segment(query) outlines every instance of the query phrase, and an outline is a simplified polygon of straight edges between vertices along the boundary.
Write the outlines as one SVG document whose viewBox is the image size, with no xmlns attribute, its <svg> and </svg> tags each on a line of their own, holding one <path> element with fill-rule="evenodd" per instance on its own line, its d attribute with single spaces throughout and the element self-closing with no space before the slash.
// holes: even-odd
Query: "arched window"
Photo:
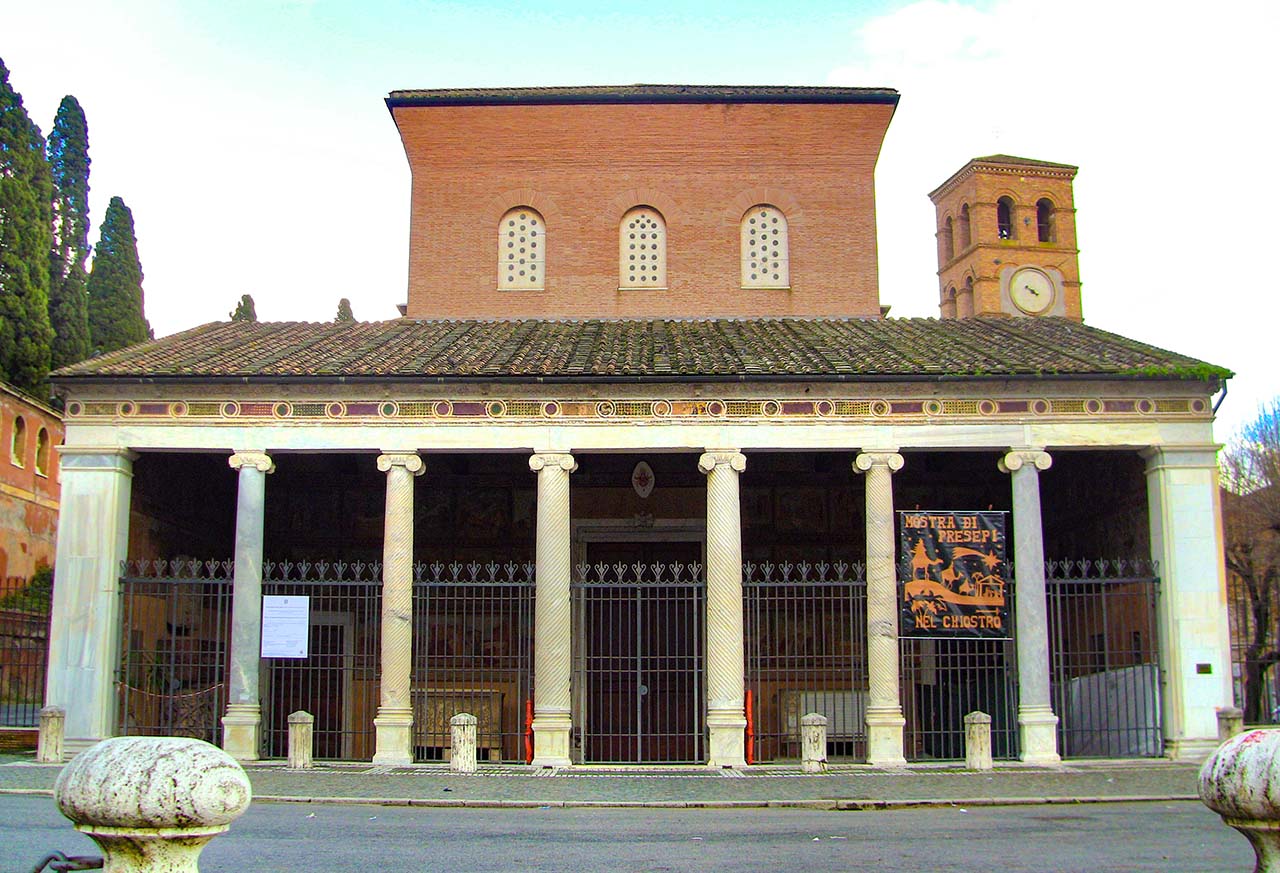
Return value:
<svg viewBox="0 0 1280 873">
<path fill-rule="evenodd" d="M 1006 196 L 1000 198 L 997 202 L 997 225 L 999 239 L 1008 240 L 1015 238 L 1015 230 L 1013 218 L 1014 205 L 1012 199 Z"/>
<path fill-rule="evenodd" d="M 953 223 L 952 219 L 949 215 L 945 221 L 943 226 L 941 235 L 942 241 L 942 249 L 944 262 L 948 262 L 954 258 L 955 254 Z"/>
<path fill-rule="evenodd" d="M 1055 211 L 1053 203 L 1045 197 L 1037 201 L 1037 216 L 1038 238 L 1039 242 L 1056 242 Z"/>
<path fill-rule="evenodd" d="M 528 207 L 517 207 L 504 214 L 499 224 L 498 249 L 499 288 L 513 290 L 541 290 L 545 288 L 545 262 L 547 238 L 544 220 L 538 212 Z"/>
<path fill-rule="evenodd" d="M 956 307 L 957 311 L 957 318 L 968 318 L 974 316 L 973 283 L 972 277 L 967 277 L 964 285 L 957 295 Z"/>
<path fill-rule="evenodd" d="M 38 475 L 48 476 L 51 446 L 49 433 L 46 428 L 42 427 L 38 430 L 37 438 L 35 464 L 35 469 Z"/>
<path fill-rule="evenodd" d="M 768 204 L 759 204 L 748 210 L 741 219 L 741 285 L 745 288 L 789 288 L 789 249 L 787 221 L 780 209 Z"/>
<path fill-rule="evenodd" d="M 956 292 L 954 286 L 949 286 L 944 293 L 940 308 L 941 310 L 941 317 L 944 319 L 954 319 L 956 316 Z"/>
<path fill-rule="evenodd" d="M 11 446 L 11 462 L 18 467 L 25 467 L 26 435 L 26 423 L 21 415 L 14 418 Z"/>
<path fill-rule="evenodd" d="M 664 218 L 656 209 L 648 206 L 641 206 L 632 209 L 625 214 L 620 225 L 620 249 L 619 282 L 621 288 L 664 288 L 666 284 L 666 231 Z"/>
<path fill-rule="evenodd" d="M 967 203 L 962 205 L 959 216 L 958 227 L 958 232 L 959 238 L 958 242 L 959 248 L 962 251 L 968 248 L 971 242 L 970 227 L 970 211 Z"/>
</svg>

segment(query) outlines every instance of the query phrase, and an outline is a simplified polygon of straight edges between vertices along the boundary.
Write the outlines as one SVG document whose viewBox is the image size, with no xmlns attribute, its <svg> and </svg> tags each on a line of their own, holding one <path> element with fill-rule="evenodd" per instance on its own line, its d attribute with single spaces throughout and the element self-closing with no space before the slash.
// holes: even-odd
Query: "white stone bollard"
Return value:
<svg viewBox="0 0 1280 873">
<path fill-rule="evenodd" d="M 307 712 L 299 710 L 288 716 L 289 731 L 288 754 L 288 769 L 313 769 L 313 748 L 314 716 Z"/>
<path fill-rule="evenodd" d="M 1224 823 L 1242 833 L 1252 844 L 1257 859 L 1255 873 L 1280 873 L 1280 730 L 1250 730 L 1231 738 L 1220 746 L 1201 767 L 1199 775 L 1199 794 L 1203 803 L 1222 817 Z"/>
<path fill-rule="evenodd" d="M 1234 706 L 1217 708 L 1218 737 L 1219 741 L 1223 742 L 1244 731 L 1244 719 L 1242 710 Z"/>
<path fill-rule="evenodd" d="M 827 729 L 828 719 L 819 713 L 808 713 L 801 718 L 802 773 L 820 773 L 826 770 Z"/>
<path fill-rule="evenodd" d="M 74 758 L 61 772 L 54 788 L 54 799 L 60 811 L 98 844 L 103 853 L 105 873 L 198 873 L 198 858 L 205 845 L 245 811 L 251 801 L 251 786 L 241 766 L 221 749 L 199 740 L 173 737 L 119 737 L 99 742 Z"/>
<path fill-rule="evenodd" d="M 980 711 L 974 711 L 964 716 L 965 730 L 965 749 L 966 769 L 984 771 L 993 769 L 991 730 L 992 719 L 990 715 Z"/>
<path fill-rule="evenodd" d="M 450 763 L 452 772 L 474 773 L 477 769 L 477 716 L 467 713 L 460 713 L 451 717 L 451 750 Z"/>
<path fill-rule="evenodd" d="M 65 708 L 50 705 L 41 709 L 39 715 L 39 728 L 36 760 L 41 763 L 62 763 L 64 758 Z"/>
</svg>

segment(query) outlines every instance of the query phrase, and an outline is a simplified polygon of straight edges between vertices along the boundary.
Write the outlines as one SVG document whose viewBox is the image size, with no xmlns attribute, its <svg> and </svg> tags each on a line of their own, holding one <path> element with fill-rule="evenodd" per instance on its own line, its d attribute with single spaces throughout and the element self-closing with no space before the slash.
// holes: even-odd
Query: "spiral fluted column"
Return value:
<svg viewBox="0 0 1280 873">
<path fill-rule="evenodd" d="M 414 477 L 423 473 L 423 459 L 415 453 L 389 453 L 380 455 L 377 460 L 378 469 L 387 474 L 384 537 L 382 602 L 380 701 L 374 722 L 376 731 L 374 764 L 405 765 L 412 763 L 412 737 L 413 713 L 410 695 L 413 621 L 412 611 L 413 505 Z"/>
<path fill-rule="evenodd" d="M 530 457 L 529 466 L 537 475 L 536 548 L 534 655 L 534 767 L 560 767 L 570 765 L 571 705 L 571 566 L 570 475 L 578 467 L 571 454 L 565 453 L 539 453 Z"/>
<path fill-rule="evenodd" d="M 1050 694 L 1050 670 L 1039 472 L 1051 468 L 1051 457 L 1040 449 L 1014 449 L 998 461 L 999 470 L 1012 475 L 1016 645 L 1018 666 L 1020 759 L 1034 763 L 1055 763 L 1060 761 L 1056 731 L 1058 720 L 1052 709 Z"/>
<path fill-rule="evenodd" d="M 229 698 L 223 721 L 223 749 L 236 760 L 252 761 L 260 758 L 261 712 L 259 689 L 259 672 L 261 645 L 261 600 L 265 502 L 265 477 L 275 469 L 274 461 L 264 452 L 240 450 L 229 457 L 229 466 L 238 472 L 238 482 L 233 582 Z"/>
<path fill-rule="evenodd" d="M 744 651 L 742 585 L 741 526 L 739 475 L 745 470 L 746 456 L 735 450 L 712 450 L 700 456 L 698 467 L 707 477 L 706 510 L 706 553 L 707 720 L 710 743 L 708 765 L 712 767 L 745 767 Z"/>
<path fill-rule="evenodd" d="M 866 566 L 867 576 L 867 656 L 869 695 L 866 715 L 868 763 L 878 766 L 900 766 L 905 764 L 903 734 L 905 722 L 900 696 L 897 572 L 894 536 L 894 512 L 892 474 L 904 466 L 903 456 L 895 451 L 862 452 L 855 459 L 852 469 L 865 475 Z"/>
</svg>

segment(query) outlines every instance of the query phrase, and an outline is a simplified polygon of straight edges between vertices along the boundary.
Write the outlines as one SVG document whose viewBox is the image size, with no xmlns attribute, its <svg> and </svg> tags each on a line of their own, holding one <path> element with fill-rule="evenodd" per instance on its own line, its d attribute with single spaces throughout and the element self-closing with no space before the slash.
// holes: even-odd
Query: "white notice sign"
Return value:
<svg viewBox="0 0 1280 873">
<path fill-rule="evenodd" d="M 261 658 L 274 658 L 304 659 L 308 657 L 309 631 L 309 596 L 295 596 L 264 595 L 262 601 Z"/>
</svg>

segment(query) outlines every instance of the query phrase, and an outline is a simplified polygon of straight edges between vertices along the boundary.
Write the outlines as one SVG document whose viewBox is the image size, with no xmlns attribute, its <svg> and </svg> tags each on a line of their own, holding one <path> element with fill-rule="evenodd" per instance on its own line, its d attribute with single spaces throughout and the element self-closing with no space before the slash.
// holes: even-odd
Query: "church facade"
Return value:
<svg viewBox="0 0 1280 873">
<path fill-rule="evenodd" d="M 315 715 L 319 756 L 397 765 L 448 757 L 448 718 L 472 712 L 488 759 L 562 768 L 581 763 L 683 762 L 730 768 L 798 755 L 798 718 L 810 711 L 828 716 L 830 753 L 874 765 L 956 757 L 964 713 L 980 708 L 993 716 L 998 755 L 1046 764 L 1074 754 L 1202 755 L 1216 743 L 1215 708 L 1231 702 L 1212 402 L 1229 372 L 1083 324 L 1070 166 L 994 155 L 971 162 L 931 195 L 938 209 L 940 319 L 890 319 L 878 293 L 873 169 L 898 96 L 886 89 L 635 86 L 394 92 L 387 100 L 412 170 L 409 290 L 401 318 L 373 324 L 211 323 L 59 371 L 67 418 L 48 703 L 66 707 L 70 748 L 118 733 L 187 732 L 216 741 L 243 759 L 280 755 L 291 710 Z M 916 524 L 934 529 L 928 544 L 907 537 Z"/>
</svg>

